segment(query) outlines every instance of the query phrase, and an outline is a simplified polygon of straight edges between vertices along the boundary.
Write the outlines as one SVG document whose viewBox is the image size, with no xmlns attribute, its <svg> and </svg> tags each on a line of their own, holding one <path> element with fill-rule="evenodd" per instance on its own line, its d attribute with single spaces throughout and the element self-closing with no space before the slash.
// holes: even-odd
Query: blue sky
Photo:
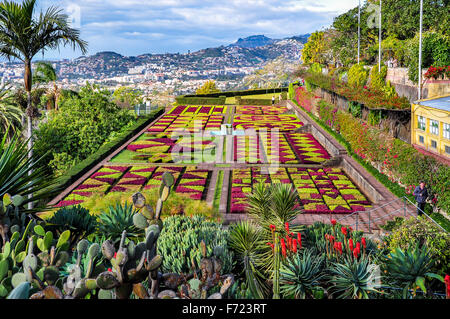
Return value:
<svg viewBox="0 0 450 319">
<path fill-rule="evenodd" d="M 72 17 L 75 26 L 80 28 L 82 37 L 89 42 L 89 54 L 94 54 L 100 51 L 113 51 L 128 56 L 133 56 L 146 53 L 186 52 L 233 43 L 239 38 L 260 34 L 273 38 L 283 38 L 312 32 L 330 25 L 334 17 L 358 5 L 358 0 L 220 0 L 79 0 L 75 1 L 61 0 L 38 0 L 39 6 L 44 9 L 51 5 L 57 5 Z M 71 58 L 79 56 L 81 52 L 73 52 L 69 49 L 61 49 L 60 52 L 47 52 L 44 58 Z"/>
</svg>

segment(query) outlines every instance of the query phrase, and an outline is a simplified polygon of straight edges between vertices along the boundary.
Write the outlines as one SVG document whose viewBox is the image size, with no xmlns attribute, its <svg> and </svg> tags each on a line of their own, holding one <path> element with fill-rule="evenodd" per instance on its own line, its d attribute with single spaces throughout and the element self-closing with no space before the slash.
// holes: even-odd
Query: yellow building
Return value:
<svg viewBox="0 0 450 319">
<path fill-rule="evenodd" d="M 438 157 L 448 164 L 450 163 L 450 96 L 443 96 L 445 97 L 440 97 L 418 101 L 412 104 L 412 116 L 411 141 L 414 147 L 425 152 Z"/>
</svg>

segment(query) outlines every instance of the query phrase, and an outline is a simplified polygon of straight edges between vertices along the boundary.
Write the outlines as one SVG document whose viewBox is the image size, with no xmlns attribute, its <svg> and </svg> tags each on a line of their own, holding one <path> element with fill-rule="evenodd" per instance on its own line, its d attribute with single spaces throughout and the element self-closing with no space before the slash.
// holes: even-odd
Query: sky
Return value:
<svg viewBox="0 0 450 319">
<path fill-rule="evenodd" d="M 314 32 L 330 25 L 334 17 L 358 5 L 358 0 L 158 0 L 38 0 L 39 9 L 45 9 L 52 5 L 60 7 L 71 18 L 73 26 L 80 29 L 82 38 L 89 43 L 89 55 L 102 51 L 113 51 L 126 56 L 134 56 L 147 53 L 182 53 L 191 52 L 206 48 L 227 45 L 245 37 L 262 34 L 268 37 L 278 39 Z M 74 51 L 63 47 L 60 51 L 46 52 L 44 58 L 49 59 L 75 58 L 81 55 L 80 51 Z"/>
</svg>

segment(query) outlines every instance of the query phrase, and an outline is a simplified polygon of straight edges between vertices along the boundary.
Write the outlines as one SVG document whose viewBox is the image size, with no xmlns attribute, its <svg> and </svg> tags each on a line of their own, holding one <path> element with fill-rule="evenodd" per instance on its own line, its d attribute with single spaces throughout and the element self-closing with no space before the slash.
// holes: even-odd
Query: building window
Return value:
<svg viewBox="0 0 450 319">
<path fill-rule="evenodd" d="M 435 140 L 431 140 L 431 147 L 435 149 L 437 148 L 437 142 Z"/>
<path fill-rule="evenodd" d="M 443 128 L 443 137 L 450 140 L 450 124 L 444 123 Z"/>
<path fill-rule="evenodd" d="M 419 135 L 419 142 L 422 144 L 424 144 L 424 137 Z"/>
<path fill-rule="evenodd" d="M 450 146 L 447 146 L 446 144 L 445 149 L 445 153 L 448 155 L 450 155 Z"/>
<path fill-rule="evenodd" d="M 434 120 L 430 120 L 430 130 L 431 134 L 438 135 L 439 135 L 439 122 Z"/>
<path fill-rule="evenodd" d="M 422 116 L 418 116 L 418 129 L 425 131 L 426 129 L 426 119 Z"/>
</svg>

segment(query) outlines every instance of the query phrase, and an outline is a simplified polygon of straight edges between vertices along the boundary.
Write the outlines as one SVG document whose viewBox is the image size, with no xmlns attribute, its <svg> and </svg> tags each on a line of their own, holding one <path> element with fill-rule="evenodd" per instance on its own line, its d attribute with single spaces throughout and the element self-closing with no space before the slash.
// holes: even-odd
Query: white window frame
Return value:
<svg viewBox="0 0 450 319">
<path fill-rule="evenodd" d="M 443 137 L 450 140 L 450 124 L 448 123 L 443 123 Z"/>
<path fill-rule="evenodd" d="M 430 119 L 430 133 L 434 135 L 439 135 L 439 121 L 434 120 Z"/>
<path fill-rule="evenodd" d="M 418 129 L 424 131 L 426 131 L 426 118 L 422 116 L 418 116 Z"/>
</svg>

